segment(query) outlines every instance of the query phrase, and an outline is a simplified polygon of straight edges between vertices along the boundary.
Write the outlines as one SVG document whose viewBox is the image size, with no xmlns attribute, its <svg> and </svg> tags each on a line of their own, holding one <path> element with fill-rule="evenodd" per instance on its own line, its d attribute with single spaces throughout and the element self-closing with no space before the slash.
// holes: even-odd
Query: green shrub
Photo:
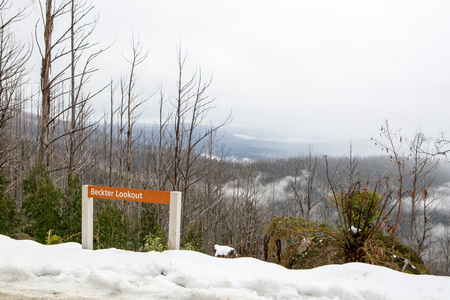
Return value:
<svg viewBox="0 0 450 300">
<path fill-rule="evenodd" d="M 336 226 L 332 227 L 324 223 L 307 222 L 303 219 L 297 219 L 293 217 L 274 217 L 266 226 L 265 231 L 266 239 L 265 248 L 266 260 L 277 262 L 288 268 L 311 268 L 331 264 L 339 264 L 348 262 L 349 249 L 352 245 L 344 245 L 353 239 L 347 232 Z M 392 268 L 396 270 L 414 274 L 432 274 L 426 266 L 418 254 L 414 250 L 396 240 L 395 254 L 392 254 L 392 236 L 385 236 L 378 231 L 367 239 L 363 241 L 359 240 L 358 248 L 352 249 L 363 257 L 358 261 Z"/>
<path fill-rule="evenodd" d="M 45 243 L 46 241 L 48 231 L 53 229 L 58 234 L 63 231 L 63 228 L 61 220 L 61 203 L 63 198 L 63 194 L 59 188 L 55 187 L 47 172 L 44 167 L 37 165 L 31 169 L 30 173 L 23 181 L 23 213 L 26 219 L 25 232 L 36 239 L 39 243 Z"/>
<path fill-rule="evenodd" d="M 147 237 L 148 233 L 150 233 L 157 237 L 161 238 L 167 245 L 167 239 L 164 232 L 161 228 L 159 224 L 159 219 L 161 212 L 162 207 L 158 204 L 146 203 L 142 203 L 142 213 L 140 219 L 138 233 L 137 232 L 138 237 L 137 238 L 141 240 L 140 248 L 143 248 L 145 245 L 145 241 Z M 146 236 L 146 238 L 142 239 L 141 236 Z"/>
<path fill-rule="evenodd" d="M 48 235 L 46 239 L 46 244 L 48 245 L 59 244 L 65 242 L 61 237 L 55 234 L 52 233 L 54 232 L 53 230 L 49 230 Z"/>
<path fill-rule="evenodd" d="M 118 205 L 110 200 L 104 201 L 98 200 L 97 213 L 94 222 L 94 243 L 97 249 L 114 248 L 137 251 L 140 246 L 140 241 L 137 236 L 138 229 L 135 222 L 133 221 L 132 217 L 125 213 L 123 211 Z"/>
<path fill-rule="evenodd" d="M 332 201 L 337 201 L 337 205 L 341 208 L 343 217 L 348 221 L 350 226 L 361 229 L 367 224 L 371 224 L 375 222 L 380 215 L 380 209 L 382 202 L 382 196 L 372 191 L 353 191 L 347 194 L 340 193 L 336 195 L 336 200 L 332 199 Z"/>
<path fill-rule="evenodd" d="M 377 233 L 391 212 L 394 206 L 389 204 L 389 198 L 365 189 L 361 191 L 358 183 L 354 183 L 346 193 L 342 192 L 337 194 L 333 192 L 330 199 L 335 205 L 338 215 L 338 226 L 332 241 L 336 247 L 342 250 L 344 262 L 363 262 L 366 254 L 364 248 L 366 242 L 371 240 L 373 235 Z M 381 181 L 376 185 L 381 184 Z"/>
<path fill-rule="evenodd" d="M 0 230 L 0 234 L 11 236 L 17 228 L 19 224 L 19 216 L 16 210 L 16 202 L 11 196 L 8 190 L 9 181 L 8 181 L 3 173 L 0 173 Z"/>
<path fill-rule="evenodd" d="M 195 251 L 204 253 L 205 251 L 203 245 L 203 235 L 201 230 L 202 226 L 201 222 L 197 222 L 190 226 L 188 231 L 185 236 L 182 244 L 181 249 Z"/>
<path fill-rule="evenodd" d="M 62 216 L 62 227 L 64 232 L 62 233 L 66 241 L 72 241 L 76 242 L 81 243 L 81 223 L 82 213 L 81 209 L 82 197 L 81 184 L 80 179 L 78 174 L 71 174 L 69 178 L 67 190 L 65 194 L 63 205 Z"/>
<path fill-rule="evenodd" d="M 336 229 L 324 223 L 308 222 L 303 218 L 298 219 L 294 217 L 273 217 L 266 226 L 264 230 L 265 238 L 265 259 L 276 262 L 288 268 L 313 267 L 331 263 L 342 263 L 342 259 L 335 255 L 334 251 L 329 251 L 332 246 L 332 239 L 334 238 Z M 321 255 L 326 252 L 328 255 Z"/>
<path fill-rule="evenodd" d="M 155 251 L 160 252 L 167 250 L 167 243 L 166 239 L 162 238 L 163 237 L 156 236 L 150 233 L 144 240 L 144 245 L 140 250 L 143 252 Z"/>
<path fill-rule="evenodd" d="M 432 274 L 431 270 L 427 267 L 420 256 L 410 247 L 401 243 L 399 239 L 395 239 L 395 248 L 394 257 L 392 254 L 392 237 L 383 235 L 381 233 L 377 233 L 370 242 L 366 244 L 366 253 L 365 262 L 386 267 L 391 267 L 395 270 L 413 274 Z"/>
</svg>

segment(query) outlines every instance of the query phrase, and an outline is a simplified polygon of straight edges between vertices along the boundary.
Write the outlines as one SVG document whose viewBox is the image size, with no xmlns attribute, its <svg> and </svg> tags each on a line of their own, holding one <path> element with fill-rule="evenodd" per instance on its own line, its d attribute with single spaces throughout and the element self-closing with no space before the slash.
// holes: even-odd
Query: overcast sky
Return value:
<svg viewBox="0 0 450 300">
<path fill-rule="evenodd" d="M 117 78 L 126 72 L 126 64 L 122 57 L 130 54 L 130 38 L 132 33 L 139 37 L 149 55 L 142 68 L 139 86 L 149 95 L 161 84 L 168 94 L 173 94 L 177 79 L 176 52 L 180 42 L 188 52 L 188 75 L 200 67 L 204 76 L 213 76 L 213 83 L 208 94 L 217 97 L 215 118 L 221 119 L 231 111 L 233 115 L 233 126 L 243 126 L 266 132 L 268 136 L 301 140 L 323 140 L 368 138 L 377 135 L 379 126 L 387 119 L 393 128 L 401 129 L 407 136 L 420 129 L 431 137 L 450 130 L 448 121 L 450 88 L 450 1 L 359 1 L 265 1 L 242 1 L 180 0 L 176 1 L 120 0 L 99 0 L 93 2 L 100 18 L 93 38 L 105 46 L 115 41 L 111 48 L 96 61 L 100 69 L 96 80 L 108 82 L 111 77 Z M 151 120 L 156 117 L 156 96 L 146 104 L 142 119 Z M 101 112 L 108 101 L 106 94 L 96 101 L 95 107 Z"/>
</svg>

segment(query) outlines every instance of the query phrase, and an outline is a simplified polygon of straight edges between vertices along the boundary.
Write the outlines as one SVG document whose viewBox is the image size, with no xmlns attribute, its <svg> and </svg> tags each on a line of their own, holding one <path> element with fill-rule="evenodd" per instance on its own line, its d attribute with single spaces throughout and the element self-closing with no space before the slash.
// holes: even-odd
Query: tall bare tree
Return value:
<svg viewBox="0 0 450 300">
<path fill-rule="evenodd" d="M 203 81 L 202 74 L 200 70 L 196 72 L 185 81 L 184 72 L 187 56 L 180 47 L 178 50 L 178 71 L 177 96 L 173 99 L 172 104 L 174 109 L 173 118 L 172 145 L 171 170 L 172 170 L 170 178 L 172 189 L 182 191 L 183 198 L 182 213 L 182 225 L 185 229 L 189 224 L 189 213 L 192 208 L 189 201 L 190 197 L 189 193 L 192 186 L 201 179 L 204 173 L 201 168 L 194 170 L 194 166 L 198 160 L 206 150 L 208 146 L 208 137 L 230 122 L 232 116 L 228 116 L 225 120 L 218 124 L 205 125 L 205 119 L 212 108 L 214 108 L 213 103 L 215 99 L 211 97 L 206 93 L 211 84 L 212 80 Z"/>
<path fill-rule="evenodd" d="M 244 256 L 262 257 L 264 240 L 263 228 L 272 216 L 269 210 L 269 203 L 262 196 L 262 187 L 258 180 L 257 171 L 256 173 L 251 164 L 247 164 L 244 168 L 240 169 L 237 179 L 228 187 L 232 192 L 231 199 L 227 199 L 228 207 L 228 213 L 226 219 L 226 226 L 229 233 L 227 234 L 230 238 L 227 242 L 235 247 L 238 252 Z"/>
<path fill-rule="evenodd" d="M 88 161 L 88 157 L 79 156 L 77 160 L 77 153 L 81 153 L 80 148 L 88 136 L 92 135 L 96 122 L 89 124 L 86 120 L 91 115 L 92 111 L 89 106 L 89 101 L 106 88 L 106 86 L 93 92 L 86 91 L 86 85 L 90 80 L 92 74 L 99 69 L 91 66 L 94 59 L 104 51 L 104 49 L 94 50 L 98 43 L 90 43 L 89 38 L 95 28 L 97 19 L 93 12 L 93 6 L 86 0 L 70 0 L 70 102 L 67 108 L 63 111 L 69 111 L 69 126 L 65 133 L 68 137 L 66 144 L 68 159 L 69 183 L 72 175 L 82 161 L 84 165 Z M 87 54 L 90 50 L 91 54 Z"/>
<path fill-rule="evenodd" d="M 416 250 L 418 254 L 422 255 L 425 249 L 430 246 L 430 239 L 432 232 L 433 225 L 431 222 L 431 216 L 436 207 L 435 203 L 436 199 L 431 194 L 431 187 L 433 183 L 435 172 L 439 164 L 438 160 L 434 159 L 429 152 L 429 146 L 424 134 L 418 132 L 410 143 L 410 160 L 412 165 L 409 170 L 408 175 L 411 185 L 409 192 L 410 208 L 410 215 L 409 242 L 412 247 Z"/>
<path fill-rule="evenodd" d="M 138 138 L 134 134 L 135 125 L 142 113 L 139 109 L 150 97 L 144 96 L 143 92 L 138 90 L 136 85 L 139 77 L 139 67 L 146 59 L 148 55 L 148 51 L 144 51 L 141 43 L 133 34 L 131 40 L 131 58 L 123 57 L 128 64 L 129 70 L 127 74 L 121 77 L 119 82 L 120 96 L 120 102 L 117 108 L 117 139 L 119 178 L 119 184 L 122 188 L 124 186 L 131 187 L 132 183 L 132 169 L 133 165 L 132 160 L 133 145 Z M 112 109 L 111 114 L 115 114 Z M 124 167 L 125 169 L 125 177 L 124 174 Z"/>
<path fill-rule="evenodd" d="M 431 221 L 431 216 L 436 208 L 435 202 L 436 200 L 431 194 L 431 188 L 434 178 L 434 174 L 438 166 L 438 161 L 434 159 L 429 150 L 428 141 L 422 133 L 417 133 L 408 145 L 406 138 L 402 137 L 399 132 L 392 132 L 387 121 L 382 128 L 380 135 L 384 138 L 385 142 L 378 142 L 389 155 L 394 164 L 397 171 L 396 180 L 396 194 L 398 203 L 398 207 L 395 222 L 392 228 L 392 237 L 394 242 L 397 231 L 400 229 L 400 222 L 404 211 L 409 212 L 410 216 L 409 225 L 407 230 L 403 230 L 411 247 L 415 249 L 419 255 L 423 255 L 425 250 L 430 246 L 433 224 Z M 410 204 L 409 211 L 405 208 L 405 204 Z M 395 247 L 395 243 L 393 243 L 393 251 Z M 406 151 L 404 145 L 408 146 Z"/>
<path fill-rule="evenodd" d="M 7 128 L 12 118 L 18 114 L 22 108 L 25 96 L 22 89 L 27 73 L 25 65 L 31 54 L 31 49 L 27 48 L 14 37 L 12 26 L 23 19 L 25 8 L 19 9 L 10 16 L 11 4 L 9 0 L 2 0 L 0 3 L 0 169 L 2 169 L 7 162 L 12 160 L 9 155 L 16 146 L 15 142 L 7 137 Z M 15 134 L 12 136 L 19 136 Z"/>
<path fill-rule="evenodd" d="M 294 176 L 288 178 L 288 186 L 294 201 L 294 216 L 304 218 L 309 222 L 314 208 L 325 198 L 326 190 L 318 179 L 318 159 L 313 154 L 313 149 L 311 146 L 307 148 L 308 154 L 305 158 L 297 157 L 294 167 Z"/>
<path fill-rule="evenodd" d="M 44 44 L 42 48 L 37 37 L 37 28 L 35 33 L 38 47 L 42 58 L 41 75 L 41 90 L 42 96 L 40 133 L 39 142 L 38 163 L 47 167 L 49 163 L 50 127 L 51 109 L 52 100 L 55 96 L 54 87 L 63 75 L 65 71 L 61 71 L 53 76 L 51 75 L 52 64 L 55 60 L 62 56 L 63 52 L 53 55 L 55 48 L 62 42 L 67 40 L 70 30 L 65 33 L 53 42 L 53 32 L 55 20 L 68 12 L 70 2 L 63 2 L 54 7 L 54 0 L 46 0 L 44 8 L 41 1 L 39 2 L 40 6 L 44 31 Z"/>
<path fill-rule="evenodd" d="M 396 190 L 395 196 L 397 197 L 396 201 L 397 209 L 395 220 L 392 226 L 392 230 L 390 231 L 392 239 L 392 252 L 391 267 L 393 267 L 394 261 L 395 241 L 398 229 L 400 229 L 400 223 L 402 216 L 402 212 L 404 204 L 404 198 L 407 193 L 404 187 L 404 181 L 406 172 L 406 162 L 407 158 L 405 155 L 403 148 L 405 141 L 399 132 L 393 132 L 389 125 L 388 121 L 385 121 L 385 123 L 380 129 L 380 136 L 385 140 L 381 141 L 375 140 L 376 144 L 380 144 L 383 151 L 390 155 L 390 158 L 394 163 L 397 173 L 397 179 L 395 188 Z"/>
<path fill-rule="evenodd" d="M 447 227 L 444 232 L 444 233 L 443 237 L 439 240 L 438 249 L 438 250 L 441 254 L 441 259 L 440 264 L 441 274 L 444 275 L 449 276 L 450 274 L 450 231 L 448 227 Z"/>
<path fill-rule="evenodd" d="M 133 35 L 131 40 L 132 52 L 131 59 L 126 59 L 129 64 L 129 74 L 127 80 L 128 81 L 122 80 L 121 83 L 122 98 L 126 98 L 126 117 L 127 121 L 126 142 L 126 183 L 127 187 L 131 187 L 132 154 L 132 148 L 133 144 L 136 139 L 133 135 L 135 124 L 141 114 L 137 110 L 140 106 L 148 100 L 148 97 L 143 96 L 142 92 L 136 91 L 136 84 L 138 77 L 137 69 L 146 59 L 148 55 L 148 51 L 144 51 L 142 45 L 139 40 L 136 40 Z"/>
<path fill-rule="evenodd" d="M 85 86 L 91 76 L 97 69 L 90 66 L 92 62 L 103 50 L 92 51 L 88 54 L 96 44 L 91 44 L 88 40 L 96 25 L 96 16 L 91 17 L 93 7 L 86 0 L 46 0 L 44 5 L 40 0 L 41 18 L 43 29 L 43 40 L 42 45 L 39 41 L 37 23 L 35 33 L 38 48 L 42 58 L 41 77 L 41 91 L 42 97 L 38 163 L 49 167 L 50 145 L 57 142 L 63 137 L 68 137 L 66 145 L 68 159 L 67 168 L 69 172 L 73 172 L 79 161 L 87 161 L 80 158 L 77 163 L 75 155 L 90 133 L 85 132 L 77 137 L 80 132 L 94 126 L 95 122 L 89 126 L 87 120 L 91 113 L 88 104 L 90 100 L 104 89 L 97 90 L 93 93 L 85 91 Z M 68 126 L 64 132 L 58 132 L 60 127 L 58 125 L 62 120 L 67 115 Z M 68 105 L 63 106 L 64 98 L 68 94 L 70 99 Z M 56 134 L 52 135 L 51 127 L 56 128 Z M 70 89 L 64 89 L 68 82 Z M 59 28 L 55 32 L 54 28 Z"/>
</svg>

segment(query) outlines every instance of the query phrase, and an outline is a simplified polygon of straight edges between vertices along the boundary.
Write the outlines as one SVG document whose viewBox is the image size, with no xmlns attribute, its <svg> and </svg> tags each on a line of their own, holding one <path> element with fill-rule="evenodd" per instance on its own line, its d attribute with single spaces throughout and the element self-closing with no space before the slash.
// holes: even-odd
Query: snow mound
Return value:
<svg viewBox="0 0 450 300">
<path fill-rule="evenodd" d="M 232 255 L 234 255 L 235 257 L 236 252 L 234 248 L 227 246 L 223 246 L 215 244 L 214 249 L 216 250 L 215 255 L 217 257 L 226 257 Z"/>
<path fill-rule="evenodd" d="M 172 251 L 140 253 L 115 249 L 99 250 L 82 250 L 81 245 L 74 243 L 46 246 L 30 241 L 18 241 L 0 235 L 0 292 L 21 299 L 31 297 L 46 299 L 230 299 L 425 299 L 450 299 L 450 277 L 423 275 L 419 276 L 406 274 L 381 267 L 358 263 L 326 266 L 310 270 L 289 270 L 278 265 L 251 258 L 222 259 L 191 251 Z"/>
</svg>

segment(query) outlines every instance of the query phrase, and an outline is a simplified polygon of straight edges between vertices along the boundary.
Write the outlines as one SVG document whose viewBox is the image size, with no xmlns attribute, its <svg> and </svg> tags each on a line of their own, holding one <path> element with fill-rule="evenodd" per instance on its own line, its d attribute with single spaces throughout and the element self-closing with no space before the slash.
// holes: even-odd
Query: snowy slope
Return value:
<svg viewBox="0 0 450 300">
<path fill-rule="evenodd" d="M 224 259 L 189 251 L 173 251 L 141 253 L 113 249 L 103 250 L 82 250 L 80 244 L 72 243 L 48 246 L 31 241 L 17 241 L 0 235 L 0 299 L 22 299 L 26 297 L 38 297 L 42 299 L 230 299 L 450 299 L 450 277 L 408 275 L 385 268 L 356 263 L 351 264 L 327 266 L 310 270 L 289 270 L 277 265 L 250 258 Z"/>
</svg>

